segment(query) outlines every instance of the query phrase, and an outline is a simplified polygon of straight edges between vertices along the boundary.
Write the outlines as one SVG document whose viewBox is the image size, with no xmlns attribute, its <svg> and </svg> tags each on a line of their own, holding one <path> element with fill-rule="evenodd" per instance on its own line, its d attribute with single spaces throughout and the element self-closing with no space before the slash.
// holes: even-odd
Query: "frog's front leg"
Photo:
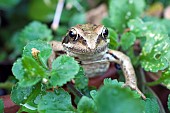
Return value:
<svg viewBox="0 0 170 113">
<path fill-rule="evenodd" d="M 54 41 L 49 42 L 50 46 L 51 44 L 52 50 L 52 54 L 50 56 L 48 60 L 48 65 L 51 70 L 53 60 L 56 58 L 56 52 L 64 51 L 64 49 L 62 45 L 62 42 Z"/>
<path fill-rule="evenodd" d="M 138 89 L 137 84 L 135 72 L 130 60 L 128 56 L 127 56 L 121 52 L 114 50 L 108 50 L 107 54 L 104 57 L 104 59 L 108 59 L 110 62 L 114 62 L 120 65 L 122 70 L 125 77 L 125 82 L 124 86 L 129 86 L 130 88 L 135 90 L 140 94 L 143 99 L 146 99 L 145 95 Z"/>
</svg>

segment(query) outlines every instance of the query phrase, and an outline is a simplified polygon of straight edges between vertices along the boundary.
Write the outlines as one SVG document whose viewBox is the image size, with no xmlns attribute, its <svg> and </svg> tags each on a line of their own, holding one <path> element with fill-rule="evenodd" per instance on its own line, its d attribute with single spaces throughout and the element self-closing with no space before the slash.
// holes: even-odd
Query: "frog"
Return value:
<svg viewBox="0 0 170 113">
<path fill-rule="evenodd" d="M 109 31 L 104 25 L 84 24 L 78 24 L 75 26 L 70 28 L 66 34 L 63 38 L 61 42 L 59 41 L 51 41 L 50 44 L 52 48 L 52 54 L 48 60 L 48 64 L 51 69 L 52 62 L 56 57 L 57 56 L 62 54 L 66 54 L 69 56 L 74 57 L 77 61 L 83 68 L 87 77 L 90 78 L 103 75 L 108 69 L 110 64 L 110 63 L 114 62 L 114 63 L 118 64 L 122 71 L 125 78 L 125 82 L 122 87 L 129 87 L 133 90 L 136 90 L 139 95 L 144 99 L 146 99 L 145 95 L 140 91 L 137 85 L 137 81 L 135 72 L 133 66 L 129 57 L 122 52 L 115 50 L 109 49 L 108 44 L 109 46 L 109 41 L 108 34 L 109 36 Z"/>
</svg>

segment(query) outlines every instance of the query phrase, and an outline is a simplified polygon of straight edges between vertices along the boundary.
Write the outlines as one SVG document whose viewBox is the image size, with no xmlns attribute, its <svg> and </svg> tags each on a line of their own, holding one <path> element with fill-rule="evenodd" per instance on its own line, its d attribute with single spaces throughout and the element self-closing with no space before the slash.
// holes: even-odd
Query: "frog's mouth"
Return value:
<svg viewBox="0 0 170 113">
<path fill-rule="evenodd" d="M 78 54 L 82 54 L 91 55 L 98 54 L 107 50 L 108 46 L 107 45 L 101 46 L 103 47 L 98 47 L 95 49 L 87 49 L 89 48 L 85 49 L 80 48 L 73 46 L 74 47 L 68 46 L 65 44 L 63 44 L 64 49 L 69 52 L 71 53 Z"/>
</svg>

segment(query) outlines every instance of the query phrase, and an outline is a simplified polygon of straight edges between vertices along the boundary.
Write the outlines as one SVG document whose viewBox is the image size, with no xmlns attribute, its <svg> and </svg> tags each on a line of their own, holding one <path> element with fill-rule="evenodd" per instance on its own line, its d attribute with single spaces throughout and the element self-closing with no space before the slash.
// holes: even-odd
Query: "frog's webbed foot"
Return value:
<svg viewBox="0 0 170 113">
<path fill-rule="evenodd" d="M 108 59 L 110 62 L 114 62 L 120 65 L 121 68 L 125 77 L 125 82 L 124 87 L 128 86 L 129 87 L 134 90 L 136 90 L 139 95 L 142 95 L 140 96 L 144 99 L 146 99 L 146 98 L 142 92 L 141 92 L 137 86 L 137 84 L 135 72 L 130 60 L 128 56 L 127 56 L 121 52 L 113 50 L 109 50 L 105 56 L 104 55 L 104 59 Z"/>
</svg>

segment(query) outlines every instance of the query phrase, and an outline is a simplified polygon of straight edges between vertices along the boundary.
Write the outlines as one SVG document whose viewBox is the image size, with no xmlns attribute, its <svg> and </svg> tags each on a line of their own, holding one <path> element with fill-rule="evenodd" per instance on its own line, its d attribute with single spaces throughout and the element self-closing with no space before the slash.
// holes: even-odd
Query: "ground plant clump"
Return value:
<svg viewBox="0 0 170 113">
<path fill-rule="evenodd" d="M 108 0 L 107 1 L 101 0 L 90 1 L 80 0 L 66 0 L 46 1 L 38 0 L 34 1 L 24 0 L 14 0 L 16 1 L 9 0 L 0 2 L 1 29 L 0 34 L 0 44 L 2 44 L 0 50 L 0 68 L 10 65 L 10 70 L 8 75 L 0 70 L 0 113 L 3 113 L 6 109 L 6 105 L 1 95 L 10 94 L 10 99 L 14 104 L 19 106 L 18 113 L 26 112 L 31 113 L 95 113 L 133 113 L 160 113 L 170 112 L 170 18 L 168 14 L 170 15 L 170 2 L 165 0 Z M 118 78 L 113 80 L 111 76 L 102 79 L 102 83 L 97 86 L 90 84 L 92 80 L 94 81 L 98 79 L 90 79 L 85 76 L 85 72 L 83 68 L 75 58 L 62 53 L 57 57 L 53 61 L 50 68 L 48 64 L 48 60 L 53 51 L 49 43 L 53 40 L 61 41 L 63 36 L 67 33 L 67 29 L 78 24 L 86 24 L 84 23 L 102 24 L 107 27 L 109 32 L 108 39 L 110 42 L 108 46 L 111 49 L 120 51 L 126 54 L 130 58 L 136 74 L 139 88 L 145 95 L 147 99 L 142 99 L 140 95 L 134 90 L 128 87 L 123 87 L 125 81 L 121 69 L 116 71 Z M 56 22 L 56 14 L 56 6 L 62 10 L 58 25 Z M 165 90 L 159 90 L 155 91 L 157 85 Z M 104 11 L 101 14 L 96 13 Z"/>
</svg>

